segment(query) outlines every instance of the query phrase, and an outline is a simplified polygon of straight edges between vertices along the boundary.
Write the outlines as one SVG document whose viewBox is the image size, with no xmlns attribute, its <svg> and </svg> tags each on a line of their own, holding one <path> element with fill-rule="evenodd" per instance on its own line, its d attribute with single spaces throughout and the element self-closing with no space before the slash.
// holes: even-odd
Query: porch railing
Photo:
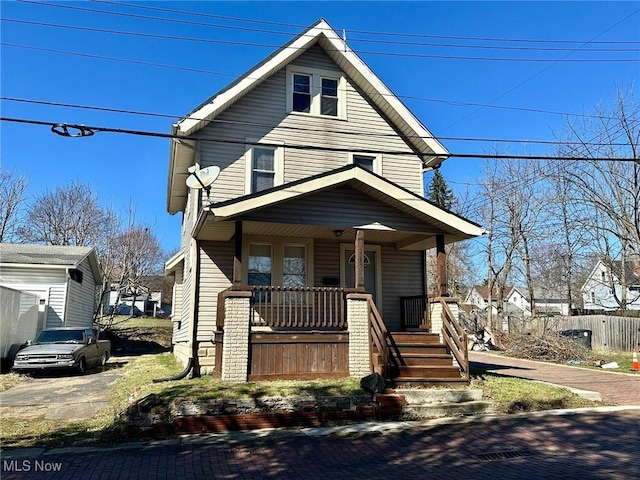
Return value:
<svg viewBox="0 0 640 480">
<path fill-rule="evenodd" d="M 388 374 L 387 370 L 390 365 L 390 348 L 389 343 L 390 339 L 390 335 L 372 298 L 368 298 L 370 341 L 371 339 L 371 364 L 376 372 L 384 377 Z"/>
<path fill-rule="evenodd" d="M 304 329 L 347 329 L 345 298 L 345 289 L 334 287 L 295 287 L 273 286 L 252 286 L 248 288 L 252 293 L 252 315 L 251 322 L 252 326 L 263 326 L 275 328 Z"/>
<path fill-rule="evenodd" d="M 442 310 L 442 319 L 443 323 L 442 330 L 442 336 L 459 366 L 463 378 L 469 381 L 470 377 L 467 342 L 467 334 L 456 319 L 446 302 L 442 299 L 440 299 Z"/>
<path fill-rule="evenodd" d="M 417 295 L 411 296 L 401 297 L 401 324 L 402 330 L 417 328 L 428 324 L 428 308 L 427 310 L 428 300 L 427 295 Z"/>
</svg>

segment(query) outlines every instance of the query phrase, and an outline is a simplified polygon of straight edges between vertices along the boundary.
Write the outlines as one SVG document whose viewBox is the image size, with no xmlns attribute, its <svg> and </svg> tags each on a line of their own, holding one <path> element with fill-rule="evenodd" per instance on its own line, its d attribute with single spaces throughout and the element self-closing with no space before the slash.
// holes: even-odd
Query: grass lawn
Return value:
<svg viewBox="0 0 640 480">
<path fill-rule="evenodd" d="M 230 384 L 222 382 L 209 376 L 195 379 L 153 383 L 153 379 L 164 378 L 177 374 L 182 370 L 169 352 L 138 356 L 123 367 L 124 376 L 117 380 L 109 394 L 111 403 L 90 420 L 69 423 L 38 418 L 21 419 L 6 417 L 0 423 L 0 436 L 3 448 L 43 446 L 72 446 L 96 444 L 112 444 L 132 440 L 125 413 L 130 403 L 152 393 L 157 394 L 165 406 L 177 398 L 188 400 L 205 400 L 219 398 L 239 398 L 269 396 L 349 396 L 362 394 L 357 377 L 333 380 L 257 382 L 242 384 Z M 563 408 L 573 408 L 598 405 L 580 398 L 567 390 L 524 380 L 500 377 L 477 371 L 473 372 L 474 382 L 482 387 L 486 398 L 497 403 L 499 411 L 507 413 Z"/>
</svg>

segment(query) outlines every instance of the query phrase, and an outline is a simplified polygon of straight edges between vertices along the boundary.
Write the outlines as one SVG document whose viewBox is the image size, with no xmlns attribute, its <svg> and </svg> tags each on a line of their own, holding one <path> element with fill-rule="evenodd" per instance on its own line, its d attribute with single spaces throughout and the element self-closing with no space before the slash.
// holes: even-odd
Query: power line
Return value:
<svg viewBox="0 0 640 480">
<path fill-rule="evenodd" d="M 61 127 L 75 129 L 92 134 L 99 133 L 116 133 L 142 136 L 214 143 L 246 145 L 248 141 L 244 140 L 216 139 L 208 137 L 191 136 L 187 137 L 179 135 L 139 130 L 83 125 L 85 124 L 71 124 L 56 122 L 8 117 L 0 117 L 0 121 L 44 126 L 48 126 L 52 129 Z M 605 157 L 600 158 L 559 156 L 515 155 L 482 154 L 468 153 L 450 153 L 449 157 L 473 159 L 498 159 L 531 160 L 580 161 L 640 162 L 640 159 Z M 389 155 L 407 155 L 430 156 L 430 153 L 418 153 L 409 150 L 403 151 L 382 151 L 377 149 L 347 148 L 292 144 L 286 144 L 284 148 L 289 149 L 336 152 L 351 153 L 365 153 Z M 265 146 L 282 147 L 280 143 L 259 142 Z"/>
<path fill-rule="evenodd" d="M 345 29 L 351 33 L 356 33 L 380 36 L 395 36 L 413 38 L 423 38 L 436 39 L 502 42 L 543 43 L 572 44 L 578 43 L 581 44 L 586 42 L 583 40 L 568 40 L 534 39 L 458 36 L 389 32 L 372 31 L 352 29 Z M 247 23 L 278 26 L 294 28 L 298 30 L 307 28 L 308 25 L 295 24 L 220 15 L 201 12 L 196 12 L 150 6 L 146 4 L 130 4 L 119 2 L 100 0 L 89 0 L 93 3 L 121 6 L 131 8 L 181 14 L 199 17 L 214 18 Z M 602 44 L 638 44 L 640 41 L 595 41 L 589 43 Z"/>
<path fill-rule="evenodd" d="M 187 71 L 194 73 L 198 73 L 231 77 L 235 79 L 243 77 L 242 75 L 196 68 L 150 62 L 145 61 L 78 52 L 69 51 L 4 42 L 0 42 L 1 46 L 26 49 L 51 53 L 89 58 L 127 63 L 139 65 Z M 582 117 L 589 118 L 601 118 L 613 120 L 616 117 L 604 117 L 595 115 L 539 109 L 528 107 L 512 107 L 504 105 L 499 105 L 457 101 L 407 95 L 395 95 L 397 98 L 409 100 L 441 103 L 452 106 L 475 107 L 528 112 L 532 113 Z M 392 94 L 388 94 L 372 93 L 379 96 L 395 96 Z"/>
<path fill-rule="evenodd" d="M 96 111 L 175 119 L 181 119 L 181 115 L 105 107 L 46 101 L 0 96 L 0 100 L 48 106 L 82 109 Z M 575 142 L 551 140 L 515 139 L 495 138 L 467 137 L 455 137 L 437 136 L 438 140 L 506 143 L 521 143 L 551 145 L 585 145 L 585 142 Z M 399 134 L 391 133 L 324 130 L 328 133 L 342 134 L 348 136 L 383 137 L 397 137 Z M 203 118 L 192 118 L 196 120 L 209 121 L 220 124 L 244 125 L 262 127 L 274 127 L 272 125 L 250 122 L 242 122 L 216 119 L 210 120 Z M 277 129 L 308 132 L 317 132 L 317 129 L 280 125 Z M 586 144 L 592 146 L 627 146 L 628 143 L 591 143 Z M 402 138 L 409 139 L 419 138 L 424 139 L 434 139 L 434 136 L 400 135 Z"/>
<path fill-rule="evenodd" d="M 291 32 L 278 31 L 256 28 L 242 27 L 217 23 L 209 23 L 161 17 L 95 9 L 64 4 L 53 4 L 45 2 L 37 2 L 25 0 L 19 2 L 58 8 L 70 9 L 80 11 L 148 20 L 214 28 L 218 28 L 276 35 L 292 35 Z M 451 48 L 488 49 L 526 51 L 573 51 L 575 48 L 565 47 L 540 47 L 518 46 L 490 45 L 457 44 L 388 40 L 383 40 L 360 38 L 352 38 L 350 42 L 359 43 L 370 43 L 390 45 L 424 46 L 428 47 Z M 637 52 L 637 48 L 584 48 L 580 51 L 599 52 Z"/>
<path fill-rule="evenodd" d="M 154 34 L 130 31 L 114 30 L 101 28 L 59 24 L 7 18 L 1 18 L 2 21 L 14 23 L 54 28 L 67 29 L 100 33 L 133 36 L 137 37 L 216 44 L 240 46 L 274 48 L 280 48 L 281 45 L 231 40 L 220 40 L 160 34 Z M 640 62 L 640 58 L 621 58 L 617 59 L 605 58 L 571 59 L 565 57 L 558 59 L 524 58 L 496 57 L 485 57 L 442 55 L 415 53 L 383 52 L 377 51 L 359 51 L 360 54 L 400 57 L 441 59 L 452 60 L 488 61 L 509 62 L 546 62 L 597 63 Z"/>
<path fill-rule="evenodd" d="M 561 61 L 567 61 L 569 56 L 575 52 L 570 52 L 559 60 L 554 60 L 551 64 L 546 66 L 541 70 L 537 72 L 523 81 L 512 87 L 505 92 L 495 98 L 489 103 L 491 104 L 503 98 L 507 95 L 548 70 L 557 64 Z M 592 42 L 625 21 L 632 16 L 638 14 L 640 9 L 633 12 L 598 34 L 590 40 L 579 46 L 574 50 L 577 51 L 583 47 L 583 46 Z M 482 108 L 479 108 L 475 111 L 470 113 L 452 124 L 451 124 L 444 129 L 445 130 L 463 121 L 478 112 Z"/>
</svg>

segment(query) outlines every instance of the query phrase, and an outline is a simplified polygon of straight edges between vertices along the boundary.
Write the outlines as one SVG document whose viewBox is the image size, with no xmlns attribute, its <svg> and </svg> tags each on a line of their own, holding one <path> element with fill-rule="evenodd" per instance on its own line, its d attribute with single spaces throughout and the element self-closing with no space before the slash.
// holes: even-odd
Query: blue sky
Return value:
<svg viewBox="0 0 640 480">
<path fill-rule="evenodd" d="M 589 114 L 598 103 L 610 103 L 616 90 L 631 86 L 638 93 L 640 70 L 640 8 L 637 2 L 140 2 L 51 2 L 1 2 L 1 96 L 12 98 L 146 112 L 155 115 L 137 115 L 1 100 L 2 117 L 7 117 L 169 133 L 171 124 L 322 16 L 342 35 L 343 29 L 351 47 L 453 153 L 488 153 L 497 148 L 515 153 L 548 154 L 551 147 L 531 142 L 550 139 L 564 127 L 567 117 L 553 112 Z M 89 138 L 65 138 L 52 134 L 48 127 L 6 122 L 1 122 L 1 168 L 29 176 L 31 195 L 77 180 L 92 185 L 102 203 L 122 211 L 132 202 L 138 218 L 151 224 L 168 252 L 178 247 L 181 217 L 165 213 L 169 139 L 100 132 Z M 481 161 L 451 158 L 441 168 L 449 185 L 457 191 L 479 181 Z M 59 25 L 149 34 L 140 36 L 65 28 Z M 529 143 L 498 144 L 489 139 L 529 139 Z M 130 5 L 185 11 L 193 15 L 134 7 Z M 483 141 L 458 141 L 449 137 L 488 139 Z M 163 22 L 141 17 L 161 17 L 180 21 Z M 159 36 L 187 37 L 192 40 L 167 39 Z M 117 12 L 128 15 L 108 15 L 97 11 Z M 180 68 L 150 66 L 151 62 Z"/>
</svg>

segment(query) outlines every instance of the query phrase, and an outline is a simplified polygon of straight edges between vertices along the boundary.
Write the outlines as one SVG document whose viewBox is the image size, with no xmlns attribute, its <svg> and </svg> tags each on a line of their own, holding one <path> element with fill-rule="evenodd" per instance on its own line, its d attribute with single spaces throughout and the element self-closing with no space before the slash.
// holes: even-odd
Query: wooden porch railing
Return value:
<svg viewBox="0 0 640 480">
<path fill-rule="evenodd" d="M 389 343 L 390 339 L 390 335 L 372 298 L 369 298 L 368 301 L 370 338 L 371 342 L 371 364 L 376 372 L 386 378 L 390 364 L 390 348 Z"/>
<path fill-rule="evenodd" d="M 467 334 L 456 319 L 445 301 L 446 300 L 440 299 L 442 310 L 442 319 L 443 323 L 442 330 L 442 335 L 444 340 L 458 364 L 461 370 L 462 376 L 465 380 L 470 380 L 467 340 Z"/>
<path fill-rule="evenodd" d="M 427 307 L 428 303 L 428 299 L 427 295 L 417 295 L 411 296 L 401 297 L 401 326 L 402 330 L 413 329 L 428 325 L 428 311 Z"/>
<path fill-rule="evenodd" d="M 274 328 L 309 329 L 346 329 L 347 325 L 345 301 L 345 289 L 334 287 L 295 287 L 273 286 L 252 286 L 248 288 L 252 293 L 252 326 L 266 326 Z"/>
</svg>

